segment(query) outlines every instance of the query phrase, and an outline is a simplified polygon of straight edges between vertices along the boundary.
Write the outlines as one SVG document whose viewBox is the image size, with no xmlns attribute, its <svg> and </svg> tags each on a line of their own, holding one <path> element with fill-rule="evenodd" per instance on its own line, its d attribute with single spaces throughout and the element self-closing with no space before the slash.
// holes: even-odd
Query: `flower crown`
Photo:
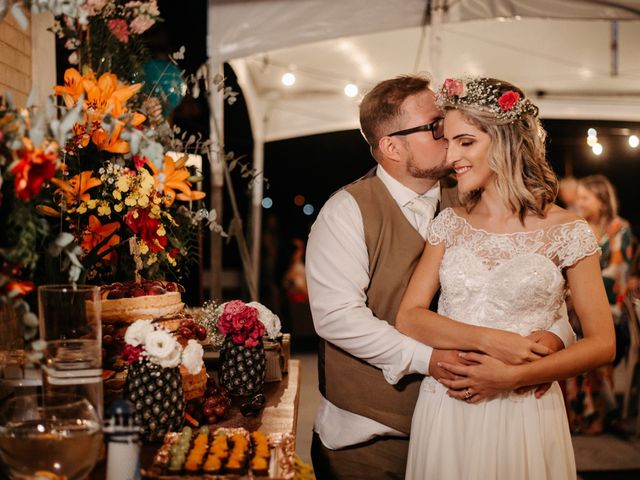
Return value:
<svg viewBox="0 0 640 480">
<path fill-rule="evenodd" d="M 528 114 L 535 116 L 538 114 L 538 109 L 529 99 L 522 96 L 518 91 L 503 87 L 509 87 L 498 82 L 494 83 L 485 78 L 474 78 L 454 79 L 448 78 L 443 83 L 436 96 L 436 105 L 441 109 L 450 106 L 467 105 L 492 113 L 499 119 L 513 122 Z"/>
</svg>

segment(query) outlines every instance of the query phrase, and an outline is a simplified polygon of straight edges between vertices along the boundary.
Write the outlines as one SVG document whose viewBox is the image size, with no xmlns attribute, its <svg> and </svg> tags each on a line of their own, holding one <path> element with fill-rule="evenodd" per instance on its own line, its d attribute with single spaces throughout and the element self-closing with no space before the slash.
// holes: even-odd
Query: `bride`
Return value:
<svg viewBox="0 0 640 480">
<path fill-rule="evenodd" d="M 615 348 L 613 326 L 598 264 L 598 244 L 585 221 L 554 204 L 558 182 L 545 157 L 545 134 L 538 118 L 538 110 L 520 89 L 506 82 L 488 78 L 445 80 L 436 100 L 445 113 L 444 130 L 448 147 L 447 162 L 455 170 L 464 207 L 444 210 L 430 225 L 424 253 L 412 277 L 401 304 L 395 326 L 402 332 L 436 348 L 465 350 L 466 366 L 438 364 L 455 375 L 455 380 L 424 378 L 413 417 L 406 478 L 477 479 L 563 479 L 576 477 L 575 462 L 561 390 L 556 382 L 541 398 L 531 389 L 520 395 L 513 390 L 573 376 L 612 361 Z M 526 349 L 515 356 L 508 351 L 516 338 L 547 328 L 564 314 L 564 299 L 569 288 L 585 337 L 568 348 L 544 357 Z M 438 289 L 442 288 L 437 314 L 427 308 Z"/>
</svg>

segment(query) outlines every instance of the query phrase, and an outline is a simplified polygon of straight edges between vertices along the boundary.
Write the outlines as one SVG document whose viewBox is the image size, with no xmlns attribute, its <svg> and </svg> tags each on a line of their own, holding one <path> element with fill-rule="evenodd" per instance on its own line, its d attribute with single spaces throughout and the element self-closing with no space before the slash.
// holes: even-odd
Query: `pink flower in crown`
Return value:
<svg viewBox="0 0 640 480">
<path fill-rule="evenodd" d="M 503 93 L 498 100 L 498 103 L 501 109 L 505 112 L 509 111 L 517 104 L 521 97 L 519 93 L 515 91 L 510 90 Z"/>
<path fill-rule="evenodd" d="M 128 43 L 130 33 L 128 24 L 125 20 L 121 19 L 112 19 L 107 22 L 107 25 L 112 34 L 122 43 Z"/>
<path fill-rule="evenodd" d="M 456 96 L 458 97 L 462 97 L 466 95 L 466 91 L 464 81 L 459 79 L 458 80 L 449 78 L 444 81 L 444 88 L 446 93 L 448 97 Z"/>
</svg>

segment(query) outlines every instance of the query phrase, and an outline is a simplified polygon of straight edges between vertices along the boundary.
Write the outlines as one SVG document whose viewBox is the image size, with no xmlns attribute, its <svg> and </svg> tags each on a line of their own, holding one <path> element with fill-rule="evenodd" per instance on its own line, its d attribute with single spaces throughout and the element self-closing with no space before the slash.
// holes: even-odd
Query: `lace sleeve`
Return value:
<svg viewBox="0 0 640 480">
<path fill-rule="evenodd" d="M 449 207 L 438 214 L 430 223 L 428 227 L 426 239 L 430 244 L 435 245 L 445 242 L 445 246 L 449 246 L 452 231 L 451 227 L 451 223 L 453 219 L 452 211 Z"/>
<path fill-rule="evenodd" d="M 573 265 L 583 258 L 600 251 L 598 243 L 587 222 L 583 220 L 579 220 L 562 226 L 562 234 L 563 240 L 558 252 L 559 264 L 559 268 L 565 268 Z"/>
</svg>

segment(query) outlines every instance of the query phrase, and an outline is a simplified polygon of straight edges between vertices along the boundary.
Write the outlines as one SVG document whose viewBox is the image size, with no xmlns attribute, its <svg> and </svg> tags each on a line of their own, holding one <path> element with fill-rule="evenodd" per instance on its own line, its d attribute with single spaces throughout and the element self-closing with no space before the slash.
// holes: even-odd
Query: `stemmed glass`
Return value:
<svg viewBox="0 0 640 480">
<path fill-rule="evenodd" d="M 30 479 L 36 476 L 65 478 L 72 480 L 85 478 L 93 468 L 99 457 L 102 444 L 102 428 L 99 417 L 90 402 L 81 396 L 71 395 L 48 395 L 32 394 L 12 398 L 6 401 L 0 409 L 0 457 L 7 470 L 10 479 Z"/>
</svg>

